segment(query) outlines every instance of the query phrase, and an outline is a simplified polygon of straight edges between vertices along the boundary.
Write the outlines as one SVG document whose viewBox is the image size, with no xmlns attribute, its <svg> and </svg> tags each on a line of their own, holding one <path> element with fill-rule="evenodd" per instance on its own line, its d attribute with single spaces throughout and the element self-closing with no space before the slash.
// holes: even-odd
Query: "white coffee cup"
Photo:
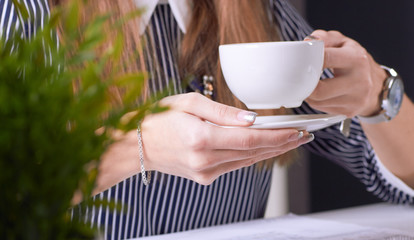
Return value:
<svg viewBox="0 0 414 240">
<path fill-rule="evenodd" d="M 324 45 L 323 41 L 281 41 L 277 42 L 271 42 L 228 44 L 219 46 L 219 54 L 222 71 L 226 82 L 233 94 L 250 109 L 276 109 L 282 107 L 290 108 L 299 107 L 302 103 L 314 90 L 318 82 L 322 72 L 324 57 Z"/>
</svg>

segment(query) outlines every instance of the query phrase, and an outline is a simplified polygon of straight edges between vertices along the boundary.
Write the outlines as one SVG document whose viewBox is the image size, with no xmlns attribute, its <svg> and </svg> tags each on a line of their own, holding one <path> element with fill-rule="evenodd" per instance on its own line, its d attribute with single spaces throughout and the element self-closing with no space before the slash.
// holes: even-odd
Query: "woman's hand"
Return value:
<svg viewBox="0 0 414 240">
<path fill-rule="evenodd" d="M 333 71 L 335 77 L 331 79 L 327 79 L 320 81 L 316 89 L 306 101 L 313 107 L 319 110 L 330 113 L 341 114 L 346 114 L 349 118 L 357 115 L 364 116 L 371 116 L 379 113 L 381 108 L 379 98 L 382 87 L 387 75 L 385 71 L 375 62 L 369 53 L 355 41 L 342 35 L 340 32 L 317 30 L 310 35 L 325 42 L 325 62 L 324 67 L 329 68 Z M 414 105 L 405 94 L 399 113 L 392 121 L 373 124 L 361 123 L 364 131 L 379 158 L 384 165 L 396 176 L 411 187 L 414 188 L 414 166 L 412 144 L 414 140 L 414 125 L 411 123 L 414 118 Z"/>
<path fill-rule="evenodd" d="M 360 44 L 336 31 L 330 31 L 316 30 L 310 36 L 325 41 L 325 56 L 324 67 L 332 70 L 335 76 L 334 78 L 321 80 L 315 90 L 306 101 L 314 108 L 328 113 L 339 114 L 343 114 L 349 117 L 353 117 L 357 115 L 364 116 L 369 116 L 374 115 L 380 111 L 380 105 L 379 96 L 387 73 L 376 63 L 372 57 Z"/>
<path fill-rule="evenodd" d="M 142 123 L 141 128 L 145 156 L 144 165 L 147 170 L 156 170 L 166 173 L 176 175 L 190 179 L 202 184 L 210 184 L 218 177 L 227 172 L 251 165 L 262 160 L 277 156 L 308 142 L 313 139 L 313 135 L 292 129 L 274 130 L 262 130 L 242 128 L 225 128 L 211 124 L 231 126 L 250 126 L 256 117 L 254 113 L 227 106 L 210 100 L 197 93 L 190 93 L 168 97 L 162 100 L 160 104 L 169 106 L 169 110 L 164 112 L 147 116 Z M 135 164 L 139 164 L 138 159 Z"/>
<path fill-rule="evenodd" d="M 227 172 L 251 165 L 262 160 L 277 156 L 308 142 L 314 138 L 312 134 L 294 129 L 272 130 L 261 130 L 242 128 L 223 128 L 213 124 L 232 126 L 250 126 L 254 121 L 257 114 L 214 102 L 198 93 L 190 93 L 167 97 L 161 100 L 161 104 L 170 107 L 168 111 L 147 116 L 141 124 L 141 129 L 144 151 L 144 163 L 146 170 L 154 170 L 187 178 L 202 184 L 209 184 L 221 175 Z M 101 158 L 97 180 L 97 185 L 94 190 L 93 195 L 101 192 L 127 178 L 140 173 L 139 149 L 136 129 L 125 134 L 114 132 L 114 136 L 117 141 L 111 145 Z"/>
</svg>

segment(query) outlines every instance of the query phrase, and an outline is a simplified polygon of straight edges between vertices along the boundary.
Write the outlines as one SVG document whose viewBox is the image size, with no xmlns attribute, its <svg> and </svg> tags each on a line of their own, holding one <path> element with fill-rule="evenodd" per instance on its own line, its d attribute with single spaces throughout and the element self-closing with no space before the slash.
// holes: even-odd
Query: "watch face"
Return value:
<svg viewBox="0 0 414 240">
<path fill-rule="evenodd" d="M 393 117 L 397 115 L 399 111 L 401 105 L 404 92 L 404 88 L 402 80 L 399 78 L 394 78 L 392 81 L 389 91 L 387 99 L 388 103 L 388 108 L 386 108 L 386 112 L 388 116 Z"/>
</svg>

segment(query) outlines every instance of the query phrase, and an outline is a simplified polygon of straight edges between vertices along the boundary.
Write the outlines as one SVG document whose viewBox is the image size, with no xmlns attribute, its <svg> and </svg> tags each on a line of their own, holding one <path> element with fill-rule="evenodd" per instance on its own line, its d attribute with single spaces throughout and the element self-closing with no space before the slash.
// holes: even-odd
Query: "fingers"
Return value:
<svg viewBox="0 0 414 240">
<path fill-rule="evenodd" d="M 324 68 L 349 68 L 355 65 L 364 62 L 368 62 L 369 55 L 367 52 L 359 43 L 352 39 L 345 36 L 337 31 L 330 31 L 316 30 L 311 34 L 312 38 L 323 40 L 325 45 Z"/>
<path fill-rule="evenodd" d="M 314 38 L 319 40 L 323 40 L 326 48 L 333 47 L 342 47 L 349 39 L 350 38 L 346 38 L 344 35 L 337 31 L 328 31 L 320 30 L 316 30 L 310 35 Z"/>
<path fill-rule="evenodd" d="M 303 133 L 295 129 L 288 129 L 268 130 L 258 129 L 228 128 L 224 128 L 216 126 L 211 126 L 211 130 L 209 138 L 207 142 L 211 149 L 228 149 L 239 150 L 254 149 L 266 147 L 276 147 L 281 146 L 291 141 L 295 141 L 302 137 Z"/>
<path fill-rule="evenodd" d="M 298 147 L 303 144 L 307 143 L 313 139 L 313 134 L 306 133 L 295 140 L 290 141 L 278 147 L 267 147 L 251 149 L 241 150 L 226 150 L 222 149 L 210 151 L 206 154 L 203 152 L 192 158 L 198 161 L 201 163 L 198 170 L 201 170 L 217 166 L 227 162 L 231 162 L 242 161 L 247 159 L 256 158 L 260 156 L 268 153 L 272 153 L 276 156 L 282 153 L 289 151 Z"/>
<path fill-rule="evenodd" d="M 194 93 L 177 95 L 165 98 L 159 104 L 170 106 L 169 111 L 148 116 L 142 123 L 142 134 L 146 163 L 151 169 L 188 178 L 204 184 L 209 183 L 225 172 L 249 165 L 267 158 L 276 156 L 295 148 L 313 139 L 313 135 L 293 129 L 263 130 L 239 127 L 231 128 L 225 128 L 208 123 L 202 120 L 207 120 L 219 125 L 249 126 L 255 118 L 255 114 L 214 102 L 199 94 Z M 160 132 L 164 137 L 160 138 Z"/>
<path fill-rule="evenodd" d="M 313 102 L 330 101 L 335 98 L 350 94 L 362 94 L 367 93 L 372 86 L 367 82 L 353 82 L 349 76 L 340 76 L 338 77 L 321 80 L 318 85 L 312 93 L 306 100 L 308 103 Z M 366 77 L 362 74 L 360 74 L 359 77 Z"/>
<path fill-rule="evenodd" d="M 342 85 L 346 85 L 350 83 L 345 82 L 341 79 L 337 78 L 333 78 L 331 79 L 325 79 L 320 81 L 315 89 L 312 93 L 306 100 L 307 103 L 326 101 L 332 98 L 338 97 L 344 95 L 344 90 L 345 92 L 348 87 L 349 86 L 345 86 L 345 88 L 341 87 L 337 87 L 337 84 Z M 325 94 L 328 93 L 330 94 Z"/>
<path fill-rule="evenodd" d="M 244 161 L 229 162 L 223 164 L 218 167 L 209 169 L 210 170 L 203 171 L 193 175 L 191 179 L 194 181 L 198 182 L 199 184 L 208 185 L 210 184 L 220 176 L 228 172 L 230 172 L 241 168 L 250 166 L 260 161 L 261 161 L 272 158 L 276 155 L 279 155 L 283 153 L 274 154 L 276 153 L 267 153 L 255 158 L 251 158 Z"/>
<path fill-rule="evenodd" d="M 206 185 L 210 184 L 221 175 L 228 172 L 236 170 L 241 168 L 250 166 L 258 162 L 282 155 L 283 154 L 301 145 L 309 142 L 313 140 L 314 138 L 313 134 L 308 134 L 299 140 L 289 143 L 282 148 L 277 149 L 271 148 L 263 149 L 263 151 L 250 151 L 245 151 L 247 153 L 242 153 L 243 151 L 237 151 L 237 156 L 242 156 L 240 160 L 228 161 L 221 163 L 217 165 L 208 165 L 207 164 L 208 168 L 193 169 L 196 171 L 191 175 L 191 179 L 201 184 Z M 223 151 L 222 153 L 228 154 Z M 250 154 L 254 152 L 254 154 Z M 231 156 L 227 156 L 231 158 Z"/>
<path fill-rule="evenodd" d="M 317 87 L 311 95 L 305 100 L 309 105 L 316 109 L 333 114 L 343 114 L 349 117 L 352 117 L 358 114 L 362 106 L 364 106 L 370 98 L 365 96 L 370 95 L 373 88 L 370 81 L 359 81 L 367 76 L 365 73 L 359 73 L 354 76 L 351 74 L 344 75 L 330 79 L 325 79 L 319 82 Z"/>
<path fill-rule="evenodd" d="M 338 69 L 342 69 L 351 68 L 356 64 L 366 64 L 369 57 L 365 49 L 361 47 L 344 46 L 340 48 L 325 48 L 324 64 L 324 68 Z"/>
<path fill-rule="evenodd" d="M 163 99 L 161 103 L 169 106 L 173 109 L 182 111 L 196 116 L 204 120 L 206 120 L 219 125 L 234 126 L 248 126 L 252 124 L 255 120 L 257 114 L 253 112 L 243 110 L 215 102 L 207 98 L 200 94 L 196 93 L 189 93 L 174 96 Z"/>
<path fill-rule="evenodd" d="M 331 99 L 328 101 L 320 101 L 322 102 L 315 101 L 307 101 L 310 106 L 319 110 L 325 112 L 332 114 L 340 114 L 345 115 L 349 118 L 351 118 L 358 114 L 356 112 L 358 108 L 361 104 L 358 100 L 351 100 L 345 95 L 339 97 Z"/>
</svg>

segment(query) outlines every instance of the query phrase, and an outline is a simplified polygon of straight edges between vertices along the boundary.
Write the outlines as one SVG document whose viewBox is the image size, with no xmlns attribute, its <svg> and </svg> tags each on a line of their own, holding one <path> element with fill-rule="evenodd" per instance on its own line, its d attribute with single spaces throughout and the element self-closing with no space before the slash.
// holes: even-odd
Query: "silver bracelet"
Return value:
<svg viewBox="0 0 414 240">
<path fill-rule="evenodd" d="M 140 124 L 139 122 L 137 128 L 137 133 L 139 149 L 139 153 L 141 172 L 142 180 L 144 184 L 145 185 L 149 185 L 149 184 L 151 180 L 151 172 L 147 172 L 149 173 L 147 175 L 144 165 L 144 159 L 143 146 L 141 133 Z"/>
</svg>

